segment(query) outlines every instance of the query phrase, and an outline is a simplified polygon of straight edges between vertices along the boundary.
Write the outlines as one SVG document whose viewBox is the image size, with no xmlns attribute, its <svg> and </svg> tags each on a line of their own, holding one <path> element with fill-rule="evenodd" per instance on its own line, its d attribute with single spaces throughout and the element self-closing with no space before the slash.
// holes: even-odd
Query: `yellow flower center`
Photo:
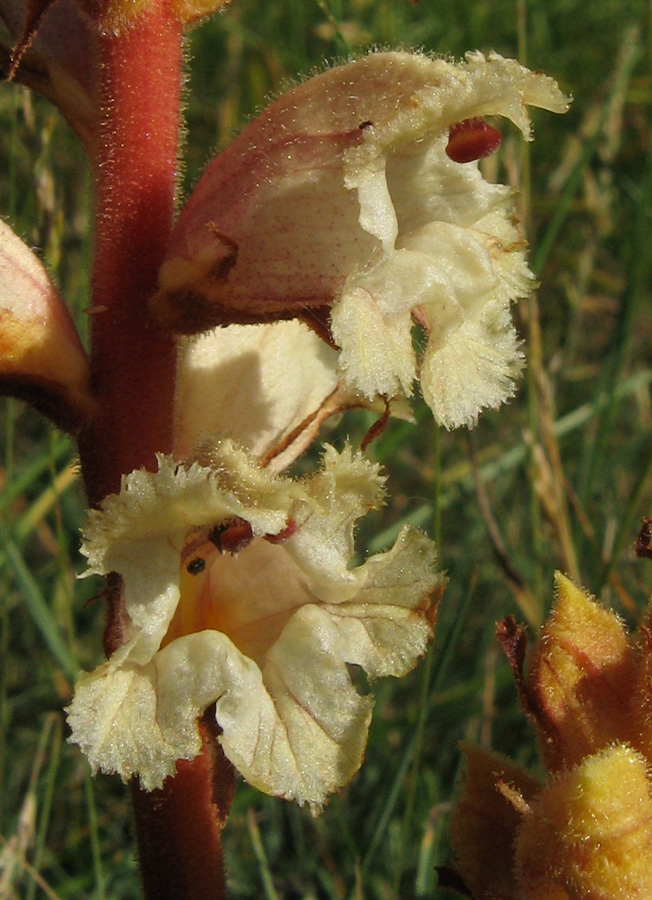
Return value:
<svg viewBox="0 0 652 900">
<path fill-rule="evenodd" d="M 302 573 L 282 545 L 274 545 L 257 536 L 243 549 L 235 553 L 220 549 L 207 538 L 203 540 L 190 536 L 181 560 L 180 601 L 162 646 L 181 636 L 205 630 L 216 630 L 228 636 L 243 654 L 260 663 L 296 608 L 314 601 Z"/>
</svg>

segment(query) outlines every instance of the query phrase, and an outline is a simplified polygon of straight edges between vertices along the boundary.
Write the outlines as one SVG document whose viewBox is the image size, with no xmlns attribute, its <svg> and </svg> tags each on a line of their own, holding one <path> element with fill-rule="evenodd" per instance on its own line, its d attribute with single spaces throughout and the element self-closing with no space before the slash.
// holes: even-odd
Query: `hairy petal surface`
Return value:
<svg viewBox="0 0 652 900">
<path fill-rule="evenodd" d="M 347 450 L 341 455 L 327 447 L 321 472 L 299 483 L 258 469 L 243 452 L 224 441 L 209 466 L 181 467 L 162 457 L 158 474 L 136 472 L 126 478 L 121 492 L 91 514 L 84 545 L 93 571 L 119 571 L 125 580 L 125 607 L 132 624 L 128 640 L 104 665 L 81 678 L 68 714 L 74 741 L 81 746 L 94 768 L 118 772 L 125 780 L 137 774 L 146 790 L 159 786 L 175 769 L 176 759 L 193 757 L 201 749 L 196 719 L 213 703 L 225 754 L 251 783 L 265 791 L 320 808 L 328 793 L 347 782 L 361 764 L 373 700 L 356 692 L 346 665 L 360 665 L 370 677 L 406 674 L 426 648 L 444 578 L 436 572 L 434 544 L 413 529 L 404 529 L 393 549 L 349 570 L 354 521 L 382 500 L 382 480 L 375 466 Z M 222 553 L 208 536 L 210 527 L 235 516 L 251 525 L 252 541 L 238 553 Z M 196 575 L 189 572 L 185 552 L 190 535 L 205 535 L 194 541 L 203 562 Z M 274 540 L 289 520 L 294 525 L 278 543 Z"/>
<path fill-rule="evenodd" d="M 616 745 L 584 759 L 581 764 L 564 772 L 545 789 L 533 803 L 531 814 L 524 819 L 515 844 L 516 870 L 521 896 L 527 900 L 598 898 L 608 900 L 634 900 L 652 895 L 652 792 L 645 759 L 628 745 Z"/>
<path fill-rule="evenodd" d="M 557 770 L 578 763 L 586 756 L 614 742 L 634 742 L 637 738 L 633 711 L 636 707 L 636 669 L 637 655 L 622 622 L 614 613 L 599 606 L 596 601 L 558 571 L 555 575 L 557 593 L 555 605 L 531 658 L 528 684 L 538 712 L 536 722 L 545 762 L 550 769 Z"/>
<path fill-rule="evenodd" d="M 310 325 L 313 312 L 340 350 L 340 368 L 349 385 L 367 397 L 409 395 L 420 370 L 423 392 L 438 421 L 449 427 L 474 423 L 481 407 L 496 406 L 510 395 L 522 362 L 517 340 L 507 312 L 510 302 L 528 293 L 532 283 L 508 188 L 485 182 L 474 159 L 459 163 L 446 153 L 452 126 L 487 115 L 508 117 L 530 138 L 526 104 L 563 112 L 568 103 L 552 80 L 497 55 L 470 54 L 462 65 L 409 53 L 377 53 L 313 77 L 272 104 L 209 167 L 182 212 L 161 271 L 153 310 L 163 324 L 180 333 L 196 333 L 215 325 L 305 316 Z M 412 350 L 411 331 L 413 316 L 427 329 L 428 345 L 421 367 Z"/>
<path fill-rule="evenodd" d="M 168 457 L 160 457 L 158 473 L 138 470 L 123 478 L 121 493 L 105 498 L 100 510 L 90 510 L 82 547 L 89 563 L 89 571 L 99 574 L 121 573 L 125 584 L 125 610 L 131 622 L 132 634 L 110 659 L 114 666 L 128 659 L 141 663 L 148 662 L 162 641 L 178 604 L 181 554 L 189 531 L 204 528 L 206 533 L 213 524 L 236 517 L 246 518 L 255 534 L 276 533 L 285 527 L 294 496 L 302 494 L 301 487 L 287 479 L 274 479 L 264 472 L 242 451 L 226 440 L 212 451 L 212 469 L 197 463 L 186 466 L 178 465 Z"/>
</svg>

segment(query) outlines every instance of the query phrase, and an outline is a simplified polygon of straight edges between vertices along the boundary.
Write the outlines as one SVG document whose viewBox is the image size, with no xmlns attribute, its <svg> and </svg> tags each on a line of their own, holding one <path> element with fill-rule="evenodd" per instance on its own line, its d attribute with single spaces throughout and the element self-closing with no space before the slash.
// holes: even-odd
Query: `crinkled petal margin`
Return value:
<svg viewBox="0 0 652 900">
<path fill-rule="evenodd" d="M 224 441 L 211 451 L 211 467 L 198 464 L 180 465 L 168 456 L 158 456 L 159 470 L 155 474 L 141 469 L 123 478 L 121 493 L 107 496 L 98 510 L 91 510 L 83 533 L 82 552 L 89 560 L 89 571 L 99 574 L 120 573 L 124 581 L 125 610 L 130 620 L 125 642 L 109 661 L 113 667 L 127 661 L 146 664 L 159 647 L 176 609 L 179 599 L 179 573 L 182 548 L 189 530 L 211 525 L 232 517 L 242 517 L 250 523 L 255 534 L 276 533 L 285 528 L 292 503 L 305 495 L 300 483 L 286 478 L 270 476 L 230 441 Z"/>
<path fill-rule="evenodd" d="M 359 695 L 352 684 L 346 664 L 360 665 L 370 677 L 406 674 L 425 650 L 431 635 L 434 605 L 446 579 L 436 572 L 435 545 L 414 529 L 403 529 L 393 549 L 362 564 L 365 583 L 352 602 L 302 606 L 290 619 L 260 667 L 243 655 L 225 635 L 210 630 L 179 638 L 160 651 L 143 667 L 129 663 L 117 668 L 109 662 L 81 678 L 68 713 L 73 741 L 81 746 L 94 769 L 119 773 L 124 780 L 138 774 L 145 790 L 159 787 L 166 776 L 174 774 L 176 759 L 194 757 L 200 748 L 196 719 L 213 702 L 225 753 L 248 781 L 264 791 L 320 809 L 328 793 L 347 783 L 361 764 L 373 702 L 372 697 Z"/>
</svg>

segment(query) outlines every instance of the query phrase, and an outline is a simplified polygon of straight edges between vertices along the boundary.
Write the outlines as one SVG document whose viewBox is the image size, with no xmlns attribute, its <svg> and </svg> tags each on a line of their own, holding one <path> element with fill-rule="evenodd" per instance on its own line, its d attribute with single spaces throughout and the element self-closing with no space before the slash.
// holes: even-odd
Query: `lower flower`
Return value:
<svg viewBox="0 0 652 900">
<path fill-rule="evenodd" d="M 382 501 L 382 480 L 376 467 L 347 449 L 340 455 L 327 446 L 321 472 L 302 481 L 268 474 L 227 441 L 196 464 L 180 466 L 162 457 L 158 473 L 136 472 L 124 479 L 121 493 L 106 499 L 101 509 L 91 512 L 83 546 L 93 573 L 119 572 L 124 582 L 124 606 L 129 618 L 123 644 L 101 667 L 80 677 L 69 712 L 72 741 L 80 745 L 94 769 L 119 773 L 125 780 L 137 775 L 144 789 L 154 789 L 175 772 L 176 760 L 192 758 L 201 750 L 197 719 L 213 704 L 223 751 L 248 781 L 260 789 L 320 809 L 328 793 L 347 783 L 361 763 L 374 700 L 355 691 L 347 665 L 361 666 L 371 679 L 384 675 L 402 676 L 413 667 L 430 640 L 437 599 L 446 580 L 436 570 L 434 544 L 412 528 L 403 529 L 393 549 L 349 570 L 355 520 Z"/>
</svg>

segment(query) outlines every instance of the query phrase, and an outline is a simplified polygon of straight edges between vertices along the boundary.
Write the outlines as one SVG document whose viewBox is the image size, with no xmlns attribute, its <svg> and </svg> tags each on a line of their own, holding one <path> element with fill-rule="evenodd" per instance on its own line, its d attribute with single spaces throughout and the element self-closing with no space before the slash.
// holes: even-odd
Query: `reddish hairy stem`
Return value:
<svg viewBox="0 0 652 900">
<path fill-rule="evenodd" d="M 213 708 L 200 722 L 203 744 L 202 754 L 191 761 L 178 761 L 176 776 L 167 780 L 161 790 L 145 792 L 135 782 L 131 782 L 142 874 L 147 900 L 227 900 L 220 837 L 231 802 L 234 786 L 233 769 L 217 742 Z"/>
<path fill-rule="evenodd" d="M 89 501 L 95 505 L 105 494 L 119 490 L 120 476 L 142 466 L 155 468 L 155 452 L 171 452 L 175 361 L 174 340 L 151 322 L 146 302 L 156 288 L 158 270 L 163 259 L 172 226 L 178 148 L 182 45 L 181 26 L 161 4 L 153 2 L 141 18 L 118 36 L 103 36 L 99 41 L 98 75 L 100 79 L 101 121 L 95 156 L 96 195 L 95 246 L 91 314 L 92 382 L 99 404 L 99 415 L 80 440 L 80 452 Z"/>
<path fill-rule="evenodd" d="M 89 502 L 96 506 L 106 494 L 119 490 L 121 476 L 139 467 L 155 468 L 155 453 L 172 451 L 176 351 L 173 339 L 152 323 L 146 303 L 157 287 L 157 273 L 165 253 L 173 221 L 179 131 L 182 48 L 181 25 L 168 11 L 165 0 L 152 0 L 146 12 L 119 35 L 99 38 L 98 74 L 101 100 L 101 126 L 93 156 L 96 180 L 95 255 L 92 287 L 91 374 L 99 412 L 78 439 L 80 455 Z M 233 773 L 206 721 L 201 724 L 203 752 L 195 761 L 178 763 L 178 776 L 168 779 L 161 790 L 149 793 L 133 788 L 135 819 L 146 900 L 178 900 L 226 897 L 220 833 L 230 805 Z M 112 585 L 113 603 L 121 603 L 120 586 Z"/>
</svg>

